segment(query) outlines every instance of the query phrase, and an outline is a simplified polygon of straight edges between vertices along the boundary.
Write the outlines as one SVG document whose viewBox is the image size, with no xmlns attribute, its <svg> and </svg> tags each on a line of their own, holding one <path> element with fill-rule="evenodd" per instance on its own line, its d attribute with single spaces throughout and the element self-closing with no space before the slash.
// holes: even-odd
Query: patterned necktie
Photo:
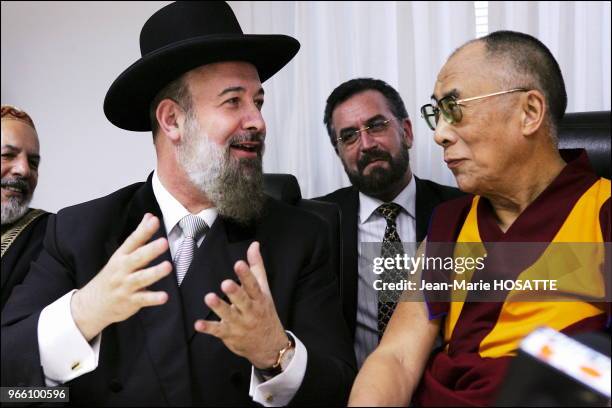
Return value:
<svg viewBox="0 0 612 408">
<path fill-rule="evenodd" d="M 208 231 L 209 227 L 204 220 L 197 216 L 191 214 L 184 217 L 179 221 L 179 225 L 183 232 L 184 238 L 180 245 L 176 255 L 175 264 L 178 285 L 180 286 L 190 265 L 197 246 L 197 241 Z"/>
<path fill-rule="evenodd" d="M 400 205 L 393 203 L 384 203 L 375 210 L 385 218 L 387 224 L 384 235 L 381 248 L 381 257 L 386 258 L 393 258 L 404 253 L 400 237 L 397 232 L 396 219 L 401 210 Z M 378 329 L 379 341 L 382 336 L 395 308 L 400 292 L 392 292 L 387 290 L 382 293 L 378 293 Z M 402 273 L 393 267 L 392 269 L 386 269 L 381 276 L 382 282 L 399 282 L 402 278 Z"/>
</svg>

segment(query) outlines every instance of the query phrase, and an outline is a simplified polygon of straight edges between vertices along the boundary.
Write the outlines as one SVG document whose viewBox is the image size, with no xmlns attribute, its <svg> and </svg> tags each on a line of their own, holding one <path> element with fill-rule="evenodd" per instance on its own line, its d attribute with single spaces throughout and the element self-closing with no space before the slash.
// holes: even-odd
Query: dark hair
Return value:
<svg viewBox="0 0 612 408">
<path fill-rule="evenodd" d="M 154 142 L 159 126 L 156 116 L 156 109 L 160 102 L 165 99 L 171 99 L 175 101 L 188 113 L 192 108 L 192 98 L 186 82 L 183 75 L 168 84 L 158 92 L 150 104 L 149 115 Z"/>
<path fill-rule="evenodd" d="M 326 104 L 323 121 L 325 125 L 332 144 L 336 148 L 337 141 L 335 136 L 331 118 L 334 110 L 340 104 L 357 94 L 369 90 L 374 90 L 379 92 L 384 96 L 393 115 L 399 120 L 409 118 L 404 104 L 399 94 L 395 89 L 385 82 L 381 80 L 370 78 L 356 78 L 343 83 L 334 89 L 328 98 Z"/>
<path fill-rule="evenodd" d="M 511 31 L 496 31 L 475 41 L 482 41 L 485 45 L 487 56 L 495 58 L 502 58 L 504 63 L 514 71 L 512 75 L 519 78 L 526 77 L 534 82 L 529 84 L 519 83 L 510 86 L 528 86 L 542 92 L 545 96 L 550 118 L 555 132 L 564 115 L 567 105 L 567 95 L 561 70 L 556 60 L 548 48 L 540 41 L 534 37 L 523 33 Z"/>
</svg>

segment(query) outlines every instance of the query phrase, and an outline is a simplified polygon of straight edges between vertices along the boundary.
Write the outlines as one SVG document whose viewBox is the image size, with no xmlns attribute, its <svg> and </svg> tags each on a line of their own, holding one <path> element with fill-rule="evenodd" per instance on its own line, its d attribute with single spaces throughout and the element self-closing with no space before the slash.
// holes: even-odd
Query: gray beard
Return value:
<svg viewBox="0 0 612 408">
<path fill-rule="evenodd" d="M 233 159 L 230 155 L 230 143 L 223 147 L 211 142 L 201 130 L 197 121 L 194 117 L 188 115 L 184 140 L 177 148 L 177 159 L 191 181 L 213 204 L 221 216 L 232 219 L 240 224 L 249 225 L 261 216 L 266 198 L 263 191 L 263 174 L 261 157 L 253 159 Z"/>
<path fill-rule="evenodd" d="M 22 217 L 27 213 L 32 196 L 30 196 L 26 199 L 22 200 L 15 198 L 9 198 L 7 202 L 1 204 L 1 225 L 11 224 L 18 220 Z"/>
</svg>

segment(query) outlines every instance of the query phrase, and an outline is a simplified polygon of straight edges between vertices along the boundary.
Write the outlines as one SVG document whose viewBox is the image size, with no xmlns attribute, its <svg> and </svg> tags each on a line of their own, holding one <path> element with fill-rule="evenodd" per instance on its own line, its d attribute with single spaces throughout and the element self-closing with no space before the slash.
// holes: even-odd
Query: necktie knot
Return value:
<svg viewBox="0 0 612 408">
<path fill-rule="evenodd" d="M 394 224 L 397 217 L 401 210 L 401 206 L 395 203 L 391 202 L 392 203 L 385 203 L 379 206 L 376 210 L 378 213 L 384 217 L 388 224 L 393 223 Z"/>
<path fill-rule="evenodd" d="M 185 237 L 191 238 L 198 241 L 201 236 L 207 231 L 209 227 L 203 219 L 197 216 L 189 214 L 181 219 L 179 222 L 179 225 L 182 230 Z"/>
<path fill-rule="evenodd" d="M 185 237 L 180 244 L 175 261 L 175 266 L 178 283 L 180 286 L 188 270 L 196 250 L 198 240 L 208 231 L 209 227 L 204 220 L 197 216 L 189 214 L 179 221 L 179 225 L 182 230 Z"/>
</svg>

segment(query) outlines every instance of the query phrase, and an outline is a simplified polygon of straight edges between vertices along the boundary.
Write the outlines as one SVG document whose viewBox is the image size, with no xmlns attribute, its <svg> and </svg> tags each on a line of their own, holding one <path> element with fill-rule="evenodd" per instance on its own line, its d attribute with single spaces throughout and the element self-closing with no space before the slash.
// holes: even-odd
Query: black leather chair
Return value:
<svg viewBox="0 0 612 408">
<path fill-rule="evenodd" d="M 593 112 L 586 112 L 566 113 L 559 128 L 559 148 L 585 148 L 589 157 L 591 164 L 599 176 L 611 179 L 611 124 L 612 116 L 611 111 L 595 111 Z"/>
<path fill-rule="evenodd" d="M 325 221 L 328 227 L 329 240 L 330 244 L 330 263 L 333 271 L 336 271 L 339 285 L 340 294 L 342 297 L 342 261 L 341 250 L 342 246 L 341 219 L 340 209 L 334 204 L 302 198 L 299 184 L 295 176 L 288 174 L 278 174 L 268 173 L 264 175 L 264 189 L 265 193 L 274 198 L 307 211 L 316 215 Z"/>
</svg>

